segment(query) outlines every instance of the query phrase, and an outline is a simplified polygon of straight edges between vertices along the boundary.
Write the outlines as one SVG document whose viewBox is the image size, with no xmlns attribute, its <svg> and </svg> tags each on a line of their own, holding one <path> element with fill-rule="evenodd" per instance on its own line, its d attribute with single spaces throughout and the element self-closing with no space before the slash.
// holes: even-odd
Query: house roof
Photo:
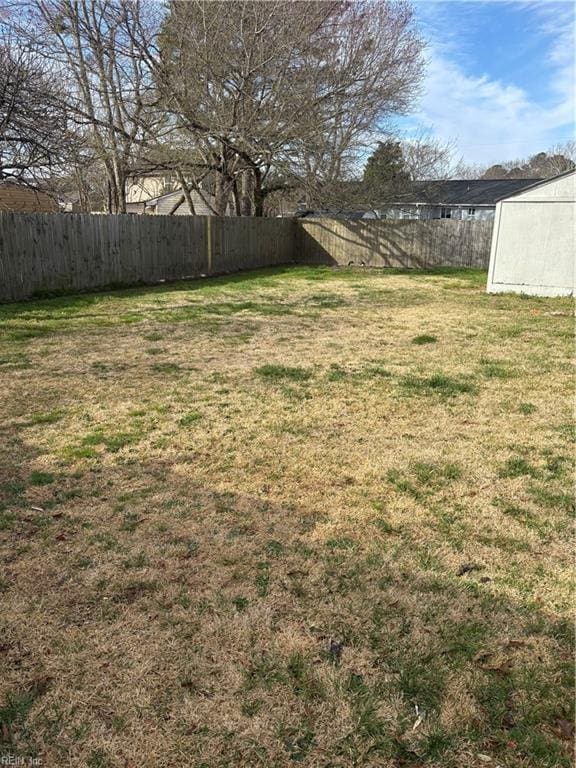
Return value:
<svg viewBox="0 0 576 768">
<path fill-rule="evenodd" d="M 59 211 L 59 206 L 55 199 L 50 195 L 44 192 L 17 182 L 17 181 L 9 179 L 4 181 L 0 182 L 0 211 L 12 211 L 22 213 L 29 213 L 42 212 L 53 213 Z"/>
<path fill-rule="evenodd" d="M 443 180 L 417 181 L 411 182 L 409 186 L 398 201 L 404 203 L 436 205 L 495 205 L 497 201 L 512 194 L 519 192 L 542 181 L 541 179 L 480 179 L 476 180 Z"/>
<path fill-rule="evenodd" d="M 357 220 L 362 219 L 366 212 L 362 210 L 330 210 L 326 209 L 312 210 L 311 209 L 298 211 L 293 215 L 297 218 L 329 218 L 338 219 Z"/>
<path fill-rule="evenodd" d="M 576 168 L 573 168 L 555 176 L 537 180 L 525 187 L 514 191 L 500 197 L 499 200 L 502 200 L 532 189 L 540 187 L 570 175 L 576 175 Z"/>
<path fill-rule="evenodd" d="M 165 193 L 159 196 L 145 200 L 144 202 L 146 206 L 152 206 L 157 204 L 161 200 L 172 198 L 176 199 L 184 195 L 181 189 L 178 189 L 173 191 Z"/>
<path fill-rule="evenodd" d="M 157 205 L 161 200 L 174 199 L 175 202 L 179 198 L 185 196 L 181 188 L 168 192 L 154 198 L 151 198 L 144 201 L 147 207 Z M 190 191 L 192 197 L 202 201 L 203 198 L 198 191 L 199 190 L 192 189 Z M 202 190 L 202 194 L 206 199 L 212 200 L 213 196 L 208 193 L 204 190 Z"/>
</svg>

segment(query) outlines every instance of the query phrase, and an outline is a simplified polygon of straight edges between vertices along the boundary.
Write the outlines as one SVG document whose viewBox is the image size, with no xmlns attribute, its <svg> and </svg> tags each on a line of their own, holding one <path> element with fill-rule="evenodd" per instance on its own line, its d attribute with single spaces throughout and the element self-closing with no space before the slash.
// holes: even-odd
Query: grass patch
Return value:
<svg viewBox="0 0 576 768">
<path fill-rule="evenodd" d="M 179 364 L 172 362 L 167 362 L 163 363 L 157 363 L 150 366 L 155 373 L 166 374 L 180 373 L 182 370 Z"/>
<path fill-rule="evenodd" d="M 539 470 L 535 467 L 523 457 L 513 456 L 508 459 L 499 471 L 499 476 L 503 478 L 513 478 L 527 476 L 535 478 L 539 476 Z"/>
<path fill-rule="evenodd" d="M 301 367 L 294 367 L 271 364 L 266 364 L 255 369 L 256 374 L 263 379 L 274 381 L 306 381 L 310 379 L 313 374 L 311 370 Z"/>
<path fill-rule="evenodd" d="M 417 345 L 423 345 L 432 344 L 437 342 L 437 337 L 433 335 L 426 334 L 422 334 L 412 338 L 412 344 Z"/>
<path fill-rule="evenodd" d="M 518 408 L 519 412 L 525 415 L 529 415 L 533 413 L 538 409 L 533 403 L 524 402 L 519 404 Z"/>
<path fill-rule="evenodd" d="M 418 395 L 435 394 L 445 397 L 453 397 L 460 394 L 470 394 L 477 395 L 479 390 L 477 385 L 468 379 L 460 377 L 454 377 L 443 374 L 434 374 L 430 376 L 424 376 L 406 375 L 400 379 L 400 385 L 405 395 Z"/>
<path fill-rule="evenodd" d="M 57 423 L 64 417 L 65 413 L 64 409 L 54 409 L 46 412 L 31 414 L 26 422 L 25 426 L 46 425 Z"/>
<path fill-rule="evenodd" d="M 38 486 L 49 485 L 55 482 L 55 476 L 51 473 L 39 471 L 33 471 L 30 476 L 29 481 L 31 485 Z"/>
<path fill-rule="evenodd" d="M 484 377 L 490 379 L 508 379 L 513 378 L 516 374 L 511 368 L 508 361 L 491 360 L 487 358 L 483 358 L 480 360 L 481 372 Z"/>
<path fill-rule="evenodd" d="M 84 456 L 89 457 L 96 455 L 96 451 L 91 451 L 91 447 L 96 446 L 101 446 L 108 452 L 115 453 L 128 446 L 139 442 L 142 436 L 140 433 L 123 431 L 117 432 L 109 432 L 102 429 L 98 429 L 82 437 L 81 446 L 77 449 L 73 449 L 71 454 L 80 458 Z M 87 448 L 87 452 L 83 454 L 82 449 Z"/>
<path fill-rule="evenodd" d="M 179 424 L 182 426 L 190 426 L 198 421 L 202 418 L 202 414 L 197 411 L 191 411 L 179 419 Z"/>
<path fill-rule="evenodd" d="M 240 613 L 245 611 L 249 604 L 249 599 L 242 595 L 238 595 L 232 598 L 232 604 L 236 610 Z"/>
<path fill-rule="evenodd" d="M 327 376 L 327 380 L 334 382 L 342 381 L 348 378 L 349 374 L 345 368 L 336 363 L 332 363 L 328 371 Z"/>
<path fill-rule="evenodd" d="M 26 730 L 26 721 L 34 704 L 46 691 L 50 682 L 49 678 L 39 678 L 27 685 L 26 689 L 15 692 L 9 691 L 5 698 L 5 703 L 0 706 L 0 747 L 13 748 L 19 743 L 19 738 Z"/>
</svg>

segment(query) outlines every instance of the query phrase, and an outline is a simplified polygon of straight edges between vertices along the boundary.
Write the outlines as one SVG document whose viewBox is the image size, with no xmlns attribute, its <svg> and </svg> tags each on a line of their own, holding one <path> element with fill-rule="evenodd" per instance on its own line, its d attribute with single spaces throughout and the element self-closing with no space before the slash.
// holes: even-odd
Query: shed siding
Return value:
<svg viewBox="0 0 576 768">
<path fill-rule="evenodd" d="M 535 201 L 554 200 L 561 199 L 572 202 L 575 200 L 576 174 L 570 174 L 556 179 L 552 179 L 548 182 L 539 185 L 514 196 L 514 200 L 518 201 L 531 200 Z"/>
<path fill-rule="evenodd" d="M 512 292 L 546 296 L 573 295 L 575 279 L 576 229 L 576 172 L 504 200 L 498 204 L 492 242 L 488 284 L 488 292 Z"/>
</svg>

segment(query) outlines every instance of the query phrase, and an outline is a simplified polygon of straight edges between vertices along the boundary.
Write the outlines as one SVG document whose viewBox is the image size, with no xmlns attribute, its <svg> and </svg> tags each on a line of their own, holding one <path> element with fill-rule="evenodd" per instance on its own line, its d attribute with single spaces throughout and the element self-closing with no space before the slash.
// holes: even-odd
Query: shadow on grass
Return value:
<svg viewBox="0 0 576 768">
<path fill-rule="evenodd" d="M 281 735 L 285 756 L 338 761 L 345 754 L 351 766 L 366 757 L 454 766 L 472 749 L 508 766 L 569 767 L 567 743 L 558 738 L 558 722 L 567 721 L 572 683 L 571 628 L 567 620 L 531 600 L 513 599 L 498 592 L 496 583 L 467 574 L 450 573 L 414 549 L 414 569 L 398 566 L 390 556 L 391 548 L 402 546 L 401 532 L 383 527 L 366 537 L 325 538 L 324 527 L 330 516 L 311 518 L 308 509 L 278 505 L 262 497 L 202 488 L 174 471 L 172 463 L 147 459 L 134 465 L 93 463 L 105 510 L 126 494 L 137 470 L 139 485 L 169 492 L 170 504 L 135 495 L 130 509 L 90 519 L 93 547 L 107 542 L 105 566 L 97 556 L 84 558 L 91 578 L 79 579 L 76 556 L 89 547 L 83 526 L 68 529 L 65 548 L 56 537 L 44 538 L 44 546 L 58 548 L 58 572 L 47 570 L 42 584 L 43 602 L 20 586 L 15 567 L 4 588 L 13 608 L 2 616 L 5 679 L 13 682 L 0 706 L 5 746 L 43 753 L 72 738 L 68 720 L 79 713 L 88 723 L 96 714 L 82 703 L 82 681 L 74 678 L 72 662 L 60 648 L 62 626 L 53 620 L 38 639 L 28 635 L 20 617 L 44 610 L 80 628 L 87 645 L 108 622 L 111 646 L 93 648 L 100 660 L 114 648 L 122 650 L 128 671 L 134 648 L 132 632 L 139 611 L 159 636 L 147 650 L 149 668 L 173 670 L 181 657 L 190 659 L 196 675 L 174 689 L 169 680 L 133 680 L 150 697 L 122 716 L 141 725 L 124 736 L 130 748 L 138 750 L 138 735 L 147 723 L 162 732 L 162 738 L 186 751 L 206 746 L 214 766 L 223 766 L 232 752 L 242 761 L 254 746 L 253 738 L 236 731 L 221 739 L 226 723 L 198 721 L 188 736 L 177 717 L 158 718 L 154 700 L 161 693 L 167 713 L 180 713 L 184 685 L 189 708 L 199 707 L 226 684 L 226 665 L 237 658 L 241 682 L 230 694 L 225 707 L 240 708 L 247 718 L 258 709 L 258 700 L 265 697 L 269 726 Z M 15 513 L 1 540 L 5 567 L 29 556 L 19 545 L 43 534 L 41 528 L 27 528 L 27 502 L 13 490 L 31 475 L 37 454 L 13 432 L 6 442 L 3 482 L 12 484 L 7 506 Z M 42 697 L 54 688 L 57 692 L 59 728 L 52 732 L 42 726 L 47 716 Z M 326 729 L 326 712 L 351 711 L 354 730 Z M 299 648 L 283 646 L 273 634 L 295 630 L 298 637 L 315 638 Z M 126 580 L 126 562 L 147 563 L 145 578 Z M 179 545 L 177 519 L 187 523 L 180 553 L 167 558 L 162 547 Z M 267 741 L 257 745 L 261 759 L 271 766 L 280 758 Z M 81 752 L 95 745 L 89 730 L 75 737 L 74 750 Z M 60 670 L 45 686 L 37 682 L 44 666 Z M 254 632 L 238 635 L 239 613 L 247 615 Z M 415 706 L 425 713 L 422 727 L 414 730 Z M 25 644 L 32 663 L 23 663 L 18 649 Z M 170 596 L 176 582 L 184 590 L 176 602 Z M 304 706 L 306 716 L 296 724 L 292 715 Z M 215 648 L 215 626 L 226 628 Z M 111 685 L 118 684 L 115 669 L 110 669 Z M 102 734 L 114 728 L 97 721 Z M 273 617 L 273 632 L 264 621 L 265 616 Z M 126 526 L 126 514 L 138 524 Z M 396 701 L 395 716 L 386 708 Z"/>
<path fill-rule="evenodd" d="M 365 277 L 373 278 L 378 273 L 384 281 L 390 275 L 418 277 L 456 278 L 466 280 L 473 286 L 485 282 L 486 273 L 479 270 L 442 267 L 426 269 L 374 268 L 364 269 L 344 267 L 310 266 L 289 266 L 247 271 L 227 275 L 151 285 L 127 287 L 109 286 L 83 293 L 73 292 L 32 298 L 23 302 L 0 304 L 0 320 L 19 318 L 41 319 L 92 316 L 88 311 L 96 305 L 103 305 L 109 300 L 151 299 L 158 295 L 165 295 L 209 291 L 213 289 L 237 289 L 242 292 L 269 287 L 282 287 L 285 278 L 301 280 L 326 281 L 350 278 L 355 280 Z M 118 309 L 129 310 L 129 305 Z"/>
</svg>

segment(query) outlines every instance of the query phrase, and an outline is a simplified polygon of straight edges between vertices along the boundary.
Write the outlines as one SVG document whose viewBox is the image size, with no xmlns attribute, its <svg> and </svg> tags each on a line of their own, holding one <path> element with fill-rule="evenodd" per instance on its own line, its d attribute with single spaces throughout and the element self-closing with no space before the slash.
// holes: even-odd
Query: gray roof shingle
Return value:
<svg viewBox="0 0 576 768">
<path fill-rule="evenodd" d="M 418 181 L 412 182 L 407 190 L 401 194 L 400 202 L 439 205 L 495 205 L 497 201 L 508 195 L 518 192 L 542 180 L 534 178 L 532 179 L 498 179 Z"/>
</svg>

